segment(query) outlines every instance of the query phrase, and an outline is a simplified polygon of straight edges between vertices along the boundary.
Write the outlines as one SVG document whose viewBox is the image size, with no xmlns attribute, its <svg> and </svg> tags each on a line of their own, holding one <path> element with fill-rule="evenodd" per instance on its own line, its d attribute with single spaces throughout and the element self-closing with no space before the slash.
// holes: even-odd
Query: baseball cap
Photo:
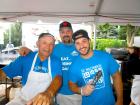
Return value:
<svg viewBox="0 0 140 105">
<path fill-rule="evenodd" d="M 72 38 L 74 41 L 75 43 L 75 39 L 76 40 L 83 37 L 89 39 L 90 39 L 88 35 L 87 31 L 81 29 L 79 30 L 74 33 L 73 34 Z"/>
<path fill-rule="evenodd" d="M 64 27 L 67 27 L 71 29 L 72 31 L 72 26 L 70 22 L 65 21 L 61 23 L 59 27 L 59 30 Z"/>
</svg>

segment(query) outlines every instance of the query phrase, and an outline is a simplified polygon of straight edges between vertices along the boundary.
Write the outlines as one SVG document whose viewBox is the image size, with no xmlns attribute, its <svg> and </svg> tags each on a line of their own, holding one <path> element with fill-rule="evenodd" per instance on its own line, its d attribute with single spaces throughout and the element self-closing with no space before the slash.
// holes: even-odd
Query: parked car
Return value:
<svg viewBox="0 0 140 105">
<path fill-rule="evenodd" d="M 113 57 L 118 60 L 127 60 L 128 56 L 128 50 L 127 52 L 126 48 L 106 48 L 106 51 L 111 54 L 112 54 Z"/>
<path fill-rule="evenodd" d="M 13 48 L 8 48 L 7 50 L 7 48 L 1 51 L 1 53 L 8 54 L 17 54 L 17 49 L 18 51 L 19 47 L 15 47 Z"/>
</svg>

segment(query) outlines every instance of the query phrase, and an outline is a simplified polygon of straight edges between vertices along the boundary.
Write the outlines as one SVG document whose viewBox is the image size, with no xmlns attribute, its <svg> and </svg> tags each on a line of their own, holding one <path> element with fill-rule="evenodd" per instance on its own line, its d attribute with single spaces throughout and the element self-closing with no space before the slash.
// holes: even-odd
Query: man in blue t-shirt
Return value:
<svg viewBox="0 0 140 105">
<path fill-rule="evenodd" d="M 18 92 L 13 100 L 6 104 L 7 105 L 50 105 L 50 104 L 53 100 L 53 98 L 58 90 L 61 86 L 62 80 L 62 74 L 61 70 L 62 66 L 61 65 L 61 61 L 50 55 L 51 54 L 54 47 L 55 41 L 55 39 L 51 34 L 47 33 L 42 33 L 39 37 L 37 42 L 38 52 L 31 52 L 26 56 L 25 57 L 23 56 L 18 57 L 17 59 L 1 69 L 0 70 L 0 76 L 1 74 L 4 78 L 5 77 L 5 73 L 8 77 L 12 78 L 16 76 L 21 76 L 22 78 L 22 89 Z"/>
<path fill-rule="evenodd" d="M 73 35 L 73 39 L 77 50 L 79 51 L 80 55 L 81 56 L 78 56 L 72 64 L 69 71 L 69 85 L 71 90 L 76 93 L 82 95 L 82 105 L 123 105 L 123 94 L 122 90 L 123 90 L 122 86 L 122 82 L 121 77 L 119 71 L 118 72 L 119 67 L 118 63 L 115 61 L 111 55 L 105 52 L 101 51 L 94 50 L 90 49 L 90 39 L 87 32 L 84 30 L 77 30 Z M 115 88 L 116 96 L 116 103 L 115 101 L 113 92 L 112 87 L 111 81 L 110 77 L 112 76 L 114 88 Z M 78 86 L 79 83 L 82 86 Z"/>
<path fill-rule="evenodd" d="M 75 59 L 79 54 L 76 49 L 73 42 L 72 41 L 72 36 L 73 32 L 71 24 L 68 22 L 65 21 L 60 24 L 59 29 L 60 37 L 62 42 L 61 42 L 55 46 L 54 50 L 53 51 L 53 55 L 54 55 L 60 59 L 62 63 L 62 70 L 63 82 L 62 86 L 59 91 L 56 98 L 57 99 L 57 103 L 60 105 L 81 105 L 81 95 L 75 94 L 69 89 L 68 82 L 68 78 L 69 68 Z"/>
<path fill-rule="evenodd" d="M 81 105 L 81 95 L 76 94 L 72 92 L 69 88 L 68 83 L 68 76 L 69 68 L 73 61 L 79 54 L 76 49 L 73 42 L 72 41 L 72 36 L 73 32 L 72 28 L 71 23 L 70 23 L 66 21 L 65 21 L 60 24 L 59 29 L 60 37 L 62 42 L 59 43 L 55 45 L 52 55 L 56 56 L 56 58 L 60 59 L 62 63 L 62 71 L 63 81 L 62 86 L 59 91 L 56 97 L 57 104 L 62 105 Z M 20 53 L 21 55 L 25 55 L 31 51 L 31 50 L 25 47 L 24 46 L 21 50 L 20 48 Z"/>
</svg>

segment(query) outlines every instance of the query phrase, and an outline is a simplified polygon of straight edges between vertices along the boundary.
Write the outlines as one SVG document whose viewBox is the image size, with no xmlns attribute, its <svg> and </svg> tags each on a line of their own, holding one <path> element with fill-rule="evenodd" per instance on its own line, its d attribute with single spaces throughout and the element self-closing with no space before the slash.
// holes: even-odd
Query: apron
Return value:
<svg viewBox="0 0 140 105">
<path fill-rule="evenodd" d="M 25 85 L 21 90 L 19 93 L 20 96 L 23 100 L 28 101 L 35 97 L 37 94 L 42 92 L 46 90 L 49 86 L 52 80 L 51 71 L 51 61 L 49 56 L 48 61 L 48 73 L 44 73 L 38 72 L 33 71 L 35 64 L 37 59 L 38 53 L 37 53 L 34 58 L 31 69 L 29 73 L 27 81 Z"/>
<path fill-rule="evenodd" d="M 135 103 L 133 104 L 140 105 L 140 75 L 134 75 L 134 77 L 131 91 L 131 100 Z"/>
</svg>

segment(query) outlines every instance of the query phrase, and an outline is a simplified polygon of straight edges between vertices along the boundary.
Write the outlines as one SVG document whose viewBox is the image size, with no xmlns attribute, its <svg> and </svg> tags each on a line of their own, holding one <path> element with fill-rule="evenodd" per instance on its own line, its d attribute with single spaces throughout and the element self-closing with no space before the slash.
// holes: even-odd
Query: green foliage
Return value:
<svg viewBox="0 0 140 105">
<path fill-rule="evenodd" d="M 138 26 L 133 26 L 129 24 L 128 24 L 124 26 L 114 25 L 110 25 L 109 23 L 105 23 L 107 24 L 99 25 L 97 26 L 97 30 L 98 30 L 97 34 L 97 38 L 102 38 L 100 39 L 104 38 L 108 38 L 113 39 L 114 37 L 114 39 L 116 38 L 122 40 L 126 40 L 127 42 L 127 46 L 132 46 L 134 39 L 135 36 L 140 36 L 140 27 Z"/>
<path fill-rule="evenodd" d="M 96 49 L 101 50 L 106 50 L 104 49 L 108 47 L 113 48 L 117 48 L 126 47 L 126 41 L 122 40 L 112 39 L 97 39 L 96 42 Z M 93 41 L 92 42 L 93 44 Z M 93 45 L 92 44 L 92 46 L 93 46 Z"/>
<path fill-rule="evenodd" d="M 140 36 L 140 28 L 137 33 L 137 36 Z"/>
<path fill-rule="evenodd" d="M 119 26 L 118 29 L 118 39 L 125 40 L 126 40 L 126 35 L 127 37 L 126 33 L 127 27 L 125 26 Z"/>
<path fill-rule="evenodd" d="M 21 45 L 22 33 L 22 23 L 21 22 L 17 22 L 17 23 L 12 24 L 10 28 L 11 29 L 6 30 L 4 34 L 4 46 L 6 46 L 9 42 L 9 35 L 11 35 L 11 43 L 14 44 L 15 48 L 17 46 L 19 46 Z"/>
<path fill-rule="evenodd" d="M 113 25 L 110 25 L 109 23 L 105 23 L 107 24 L 99 25 L 97 26 L 98 34 L 97 32 L 97 37 L 100 38 L 116 38 L 118 34 L 117 33 L 117 26 Z"/>
</svg>

